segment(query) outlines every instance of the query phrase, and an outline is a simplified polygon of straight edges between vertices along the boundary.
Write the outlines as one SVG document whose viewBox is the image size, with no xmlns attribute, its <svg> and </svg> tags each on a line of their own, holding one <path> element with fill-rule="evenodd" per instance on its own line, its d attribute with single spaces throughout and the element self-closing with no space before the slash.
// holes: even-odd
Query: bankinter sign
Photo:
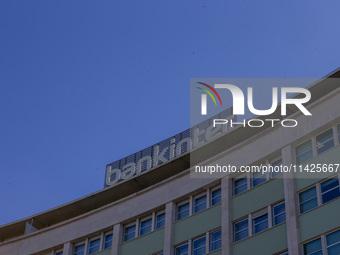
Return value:
<svg viewBox="0 0 340 255">
<path fill-rule="evenodd" d="M 118 184 L 119 182 L 133 178 L 141 174 L 151 170 L 161 164 L 169 162 L 183 154 L 189 152 L 193 149 L 202 146 L 204 143 L 209 142 L 215 139 L 229 131 L 229 127 L 225 126 L 213 127 L 213 120 L 211 118 L 185 131 L 167 139 L 161 142 L 129 156 L 123 159 L 119 160 L 107 165 L 106 169 L 105 186 L 112 186 Z M 235 119 L 235 117 L 231 115 L 232 109 L 230 108 L 213 117 L 215 118 L 223 118 L 229 120 Z"/>
</svg>

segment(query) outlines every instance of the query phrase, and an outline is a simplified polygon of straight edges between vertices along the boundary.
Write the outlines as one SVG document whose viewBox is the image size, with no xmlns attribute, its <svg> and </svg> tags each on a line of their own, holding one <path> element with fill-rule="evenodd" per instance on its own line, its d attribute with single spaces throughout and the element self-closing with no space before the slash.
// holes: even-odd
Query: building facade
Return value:
<svg viewBox="0 0 340 255">
<path fill-rule="evenodd" d="M 340 162 L 340 87 L 335 81 L 340 75 L 339 71 L 331 74 L 328 78 L 310 86 L 312 98 L 307 107 L 314 117 L 308 118 L 293 108 L 290 116 L 298 121 L 300 128 L 285 128 L 281 126 L 267 127 L 256 129 L 236 128 L 204 146 L 203 150 L 212 152 L 201 158 L 201 164 L 214 164 L 226 162 L 234 166 L 268 164 L 272 166 L 286 165 L 296 165 L 304 168 L 319 164 L 327 166 L 328 171 L 313 175 L 305 172 L 232 173 L 220 178 L 193 178 L 190 174 L 194 167 L 190 165 L 190 152 L 135 177 L 131 178 L 72 202 L 22 220 L 5 225 L 0 227 L 0 255 L 21 255 L 25 254 L 44 255 L 153 255 L 160 254 L 169 255 L 200 254 L 223 255 L 282 255 L 286 254 L 297 255 L 321 254 L 328 255 L 340 255 L 340 169 L 330 171 L 328 166 L 336 167 Z M 199 148 L 196 153 L 200 154 Z"/>
</svg>

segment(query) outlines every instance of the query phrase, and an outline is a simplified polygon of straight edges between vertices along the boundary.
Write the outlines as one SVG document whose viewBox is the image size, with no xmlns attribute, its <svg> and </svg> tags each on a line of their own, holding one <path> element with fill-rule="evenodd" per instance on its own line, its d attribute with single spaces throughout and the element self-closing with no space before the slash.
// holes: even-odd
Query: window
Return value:
<svg viewBox="0 0 340 255">
<path fill-rule="evenodd" d="M 304 245 L 304 255 L 322 255 L 322 249 L 321 238 L 319 238 Z"/>
<path fill-rule="evenodd" d="M 234 195 L 240 194 L 241 193 L 247 190 L 247 179 L 248 178 L 244 177 L 242 178 L 241 178 L 234 180 Z"/>
<path fill-rule="evenodd" d="M 202 237 L 193 241 L 193 255 L 202 255 L 206 254 L 206 237 L 204 237 L 206 236 Z"/>
<path fill-rule="evenodd" d="M 177 207 L 177 220 L 179 220 L 189 216 L 189 202 L 185 202 L 185 203 L 181 204 L 180 203 Z"/>
<path fill-rule="evenodd" d="M 285 206 L 285 202 L 283 202 L 274 206 L 273 207 L 273 225 L 277 225 L 281 223 L 286 221 Z"/>
<path fill-rule="evenodd" d="M 332 233 L 326 236 L 327 249 L 328 255 L 339 255 L 340 253 L 340 230 L 337 231 Z"/>
<path fill-rule="evenodd" d="M 244 220 L 238 222 L 234 224 L 234 240 L 237 241 L 241 240 L 247 237 L 248 237 L 248 219 L 244 219 Z"/>
<path fill-rule="evenodd" d="M 316 137 L 316 142 L 317 154 L 319 154 L 330 149 L 330 148 L 334 147 L 333 131 L 334 130 L 330 129 L 326 131 L 317 136 Z"/>
<path fill-rule="evenodd" d="M 165 223 L 165 213 L 163 212 L 156 215 L 156 229 L 163 227 L 164 227 Z"/>
<path fill-rule="evenodd" d="M 257 173 L 253 173 L 252 183 L 252 187 L 254 187 L 266 181 L 266 174 L 262 172 L 255 172 Z"/>
<path fill-rule="evenodd" d="M 206 195 L 202 195 L 194 199 L 194 208 L 193 212 L 196 213 L 197 213 L 205 209 L 206 209 L 207 206 L 206 201 Z"/>
<path fill-rule="evenodd" d="M 141 220 L 140 225 L 140 236 L 150 232 L 152 231 L 152 220 L 151 218 L 147 218 L 149 219 Z"/>
<path fill-rule="evenodd" d="M 308 160 L 313 157 L 312 142 L 311 140 L 308 141 L 296 147 L 296 163 L 299 164 L 300 164 Z"/>
<path fill-rule="evenodd" d="M 334 199 L 340 196 L 339 181 L 337 177 L 335 177 L 333 178 L 328 180 L 322 183 L 321 184 L 321 191 L 322 203 L 325 203 Z"/>
<path fill-rule="evenodd" d="M 254 219 L 253 222 L 253 230 L 254 234 L 258 233 L 267 229 L 268 227 L 268 214 L 264 214 L 266 215 L 263 215 Z"/>
<path fill-rule="evenodd" d="M 210 250 L 211 252 L 221 248 L 221 230 L 219 230 L 210 234 Z"/>
<path fill-rule="evenodd" d="M 272 178 L 273 178 L 281 174 L 282 174 L 282 167 L 281 169 L 282 163 L 282 159 L 278 159 L 280 160 L 277 160 L 271 163 L 272 168 L 273 166 Z"/>
<path fill-rule="evenodd" d="M 76 245 L 74 248 L 74 253 L 72 254 L 77 255 L 84 255 L 85 245 L 86 244 L 79 244 L 81 245 Z"/>
<path fill-rule="evenodd" d="M 186 244 L 188 243 L 184 244 L 175 248 L 175 254 L 178 255 L 188 255 L 188 244 Z"/>
<path fill-rule="evenodd" d="M 104 242 L 103 250 L 104 249 L 106 249 L 111 247 L 112 245 L 112 239 L 113 235 L 112 233 L 110 234 L 105 235 Z"/>
<path fill-rule="evenodd" d="M 63 255 L 63 251 L 58 251 L 54 254 L 57 255 Z"/>
<path fill-rule="evenodd" d="M 135 223 L 134 225 L 126 226 L 124 230 L 124 241 L 127 241 L 132 239 L 135 238 L 136 227 Z"/>
<path fill-rule="evenodd" d="M 221 202 L 221 188 L 218 188 L 211 191 L 211 206 L 215 205 Z"/>
<path fill-rule="evenodd" d="M 300 212 L 302 213 L 310 210 L 318 206 L 317 200 L 316 187 L 313 187 L 299 194 L 300 206 Z"/>
<path fill-rule="evenodd" d="M 92 240 L 89 242 L 89 250 L 88 254 L 92 254 L 99 251 L 100 249 L 100 238 L 96 238 L 98 239 Z"/>
<path fill-rule="evenodd" d="M 288 252 L 288 251 L 284 252 L 279 254 L 280 255 L 289 255 Z"/>
</svg>

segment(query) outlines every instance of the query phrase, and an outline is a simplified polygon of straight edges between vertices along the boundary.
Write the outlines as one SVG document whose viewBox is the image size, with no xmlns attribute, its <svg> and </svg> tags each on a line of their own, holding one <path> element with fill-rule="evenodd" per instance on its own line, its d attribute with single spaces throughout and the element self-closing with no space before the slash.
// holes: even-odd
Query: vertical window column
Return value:
<svg viewBox="0 0 340 255">
<path fill-rule="evenodd" d="M 163 254 L 166 255 L 174 255 L 173 239 L 174 224 L 176 211 L 176 204 L 172 202 L 170 202 L 166 204 L 165 210 L 164 235 L 164 239 Z"/>
<path fill-rule="evenodd" d="M 111 255 L 118 255 L 120 254 L 120 250 L 119 250 L 121 242 L 121 240 L 123 233 L 123 228 L 122 224 L 115 224 L 113 228 L 112 239 L 111 244 L 112 246 L 111 251 Z"/>
<path fill-rule="evenodd" d="M 300 243 L 298 223 L 298 211 L 297 202 L 298 200 L 296 190 L 296 186 L 294 177 L 294 173 L 283 173 L 284 195 L 285 199 L 286 221 L 287 231 L 288 253 L 291 254 L 302 255 L 302 249 Z M 294 148 L 290 144 L 282 149 L 282 162 L 283 166 L 297 163 L 301 162 L 295 162 Z"/>
<path fill-rule="evenodd" d="M 71 242 L 67 242 L 69 243 L 65 243 L 63 247 L 63 255 L 72 255 L 73 251 L 73 246 Z"/>
<path fill-rule="evenodd" d="M 226 177 L 221 179 L 221 189 L 220 187 L 221 193 L 221 232 L 223 237 L 221 246 L 224 255 L 231 255 L 231 248 L 233 241 L 233 225 L 231 221 L 231 207 L 230 203 L 232 195 L 232 189 L 233 183 L 232 178 Z"/>
</svg>

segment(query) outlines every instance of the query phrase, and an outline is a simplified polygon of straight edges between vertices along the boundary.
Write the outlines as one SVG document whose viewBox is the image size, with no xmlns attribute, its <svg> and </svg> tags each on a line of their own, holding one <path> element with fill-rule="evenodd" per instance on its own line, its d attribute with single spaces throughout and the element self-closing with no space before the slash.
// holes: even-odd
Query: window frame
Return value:
<svg viewBox="0 0 340 255">
<path fill-rule="evenodd" d="M 136 238 L 137 236 L 138 231 L 137 229 L 137 225 L 136 221 L 134 221 L 129 224 L 124 225 L 123 234 L 123 242 L 127 242 L 128 241 Z M 134 237 L 129 239 L 126 239 L 127 233 L 126 234 L 126 229 L 131 227 L 134 226 L 135 228 L 134 233 Z"/>
<path fill-rule="evenodd" d="M 177 251 L 177 249 L 183 247 L 183 246 L 187 246 L 187 250 L 186 255 L 189 255 L 189 245 L 188 241 L 186 242 L 175 246 L 174 251 L 175 251 L 175 255 L 181 255 L 183 254 L 178 254 Z"/>
<path fill-rule="evenodd" d="M 208 208 L 207 199 L 208 201 L 207 192 L 203 192 L 205 193 L 201 193 L 193 197 L 193 201 L 192 206 L 193 206 L 192 210 L 192 214 L 195 214 L 200 212 Z M 196 205 L 196 200 L 203 198 L 204 197 L 205 197 L 205 201 L 203 203 Z M 205 204 L 205 208 L 201 209 L 198 211 L 196 211 L 196 207 L 198 207 L 202 205 L 203 204 Z M 190 213 L 190 211 L 188 212 Z M 190 214 L 188 215 L 190 216 Z"/>
<path fill-rule="evenodd" d="M 248 217 L 246 218 L 244 218 L 233 223 L 233 227 L 234 233 L 233 232 L 234 242 L 237 242 L 247 238 L 250 236 L 249 229 L 250 231 L 249 226 L 249 221 Z M 236 225 L 242 222 L 245 221 L 247 222 L 247 228 L 239 231 L 236 231 Z M 236 235 L 243 231 L 244 231 L 247 230 L 247 236 L 243 238 L 239 239 L 236 239 Z"/>
<path fill-rule="evenodd" d="M 86 243 L 86 242 L 84 241 L 74 244 L 73 250 L 72 254 L 74 255 L 78 255 L 80 254 L 75 252 L 77 246 L 78 247 L 84 245 L 84 247 L 83 254 L 81 255 L 86 255 L 86 249 L 85 251 L 86 247 Z"/>
<path fill-rule="evenodd" d="M 283 223 L 286 222 L 286 208 L 285 201 L 281 201 L 281 202 L 275 204 L 271 206 L 272 214 L 272 225 L 273 227 Z M 283 203 L 284 205 L 284 211 L 280 213 L 277 215 L 275 215 L 274 210 L 275 212 L 275 207 L 282 205 Z M 275 217 L 277 217 L 282 215 L 284 214 L 285 216 L 285 220 L 279 223 L 275 224 Z"/>
<path fill-rule="evenodd" d="M 96 253 L 101 251 L 101 245 L 102 239 L 101 241 L 101 236 L 96 236 L 94 237 L 93 237 L 90 239 L 88 241 L 87 253 L 86 254 L 88 255 Z M 90 253 L 91 245 L 90 247 L 91 242 L 99 240 L 99 244 L 96 246 L 94 247 L 98 247 L 98 251 L 97 251 Z M 92 248 L 94 248 L 93 246 Z"/>
<path fill-rule="evenodd" d="M 191 204 L 190 199 L 187 199 L 179 203 L 177 203 L 176 208 L 176 221 L 178 221 L 186 218 L 190 216 L 191 216 L 190 211 Z M 179 218 L 179 207 L 183 206 L 183 205 L 187 204 L 188 204 L 188 215 L 184 217 Z"/>
<path fill-rule="evenodd" d="M 233 195 L 235 196 L 241 194 L 245 192 L 249 189 L 248 181 L 248 177 L 247 175 L 244 175 L 240 176 L 236 178 L 233 179 Z M 243 186 L 241 187 L 246 186 L 246 189 L 245 190 L 238 193 L 236 193 L 236 190 L 240 187 L 236 187 L 236 185 L 235 185 L 237 181 L 241 180 L 244 179 L 246 180 L 246 183 L 242 185 Z"/>
<path fill-rule="evenodd" d="M 104 233 L 103 238 L 102 250 L 105 250 L 112 247 L 113 237 L 113 232 L 112 231 Z M 106 237 L 111 235 L 111 241 L 110 239 L 111 245 L 109 247 L 105 247 L 107 242 L 106 241 Z"/>
<path fill-rule="evenodd" d="M 221 203 L 222 199 L 222 193 L 221 186 L 219 186 L 212 188 L 210 191 L 210 207 L 214 206 L 220 203 Z M 219 191 L 217 190 L 220 190 L 220 195 L 219 195 L 214 198 L 213 196 L 213 192 Z M 219 202 L 215 203 L 213 203 L 213 200 L 217 198 L 219 198 Z"/>
<path fill-rule="evenodd" d="M 204 247 L 204 250 L 206 254 L 207 244 L 207 240 L 206 235 L 202 235 L 204 236 L 201 236 L 192 240 L 192 249 L 191 253 L 194 255 L 195 255 L 195 251 L 199 250 L 200 249 L 203 247 Z M 197 241 L 201 241 L 199 240 L 204 239 L 204 246 L 199 247 L 195 250 L 194 245 L 194 243 Z"/>
<path fill-rule="evenodd" d="M 213 231 L 209 233 L 209 252 L 213 252 L 217 250 L 221 249 L 222 239 L 222 230 L 220 229 Z M 219 232 L 220 234 L 220 239 L 219 239 L 216 241 L 216 239 L 213 243 L 212 239 L 212 235 L 216 234 L 217 233 Z M 216 242 L 220 242 L 220 247 L 215 249 L 212 248 L 214 243 L 216 243 Z"/>
<path fill-rule="evenodd" d="M 155 215 L 155 219 L 154 230 L 155 230 L 165 227 L 165 218 L 166 220 L 165 210 L 161 210 L 163 211 L 158 211 Z M 163 225 L 159 227 L 157 226 L 159 222 L 158 221 L 158 216 L 159 216 L 163 215 L 164 213 L 164 220 L 161 221 L 162 222 L 164 221 L 164 224 Z"/>
</svg>

